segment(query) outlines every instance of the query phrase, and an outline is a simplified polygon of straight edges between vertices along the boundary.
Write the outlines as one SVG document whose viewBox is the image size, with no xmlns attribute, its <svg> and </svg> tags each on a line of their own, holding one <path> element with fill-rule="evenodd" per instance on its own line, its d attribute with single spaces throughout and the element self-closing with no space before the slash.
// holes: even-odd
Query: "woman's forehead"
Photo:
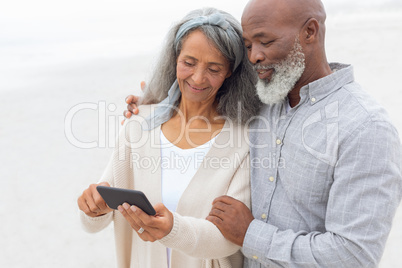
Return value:
<svg viewBox="0 0 402 268">
<path fill-rule="evenodd" d="M 190 33 L 185 39 L 182 44 L 182 48 L 181 52 L 179 56 L 192 57 L 199 60 L 202 59 L 208 59 L 208 61 L 222 64 L 227 62 L 226 57 L 218 50 L 213 42 L 207 38 L 203 32 L 199 30 L 197 30 Z"/>
</svg>

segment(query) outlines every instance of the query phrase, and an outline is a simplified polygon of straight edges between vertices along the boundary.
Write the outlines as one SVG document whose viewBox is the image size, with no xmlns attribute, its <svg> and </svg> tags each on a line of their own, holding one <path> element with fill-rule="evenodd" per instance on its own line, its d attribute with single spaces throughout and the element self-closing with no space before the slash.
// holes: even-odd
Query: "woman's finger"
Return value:
<svg viewBox="0 0 402 268">
<path fill-rule="evenodd" d="M 140 220 L 142 225 L 152 228 L 159 228 L 160 223 L 156 220 L 154 216 L 151 216 L 146 213 L 141 209 L 135 206 L 131 206 L 132 213 Z"/>
<path fill-rule="evenodd" d="M 173 214 L 161 203 L 157 203 L 154 207 L 156 214 L 155 216 L 151 216 L 147 214 L 139 208 L 133 206 L 132 209 L 137 216 L 146 227 L 147 232 L 154 238 L 158 240 L 168 235 L 173 227 Z"/>
<path fill-rule="evenodd" d="M 151 227 L 146 226 L 137 216 L 135 212 L 136 211 L 133 211 L 134 206 L 130 206 L 126 203 L 121 206 L 119 206 L 119 210 L 130 224 L 131 226 L 137 233 L 142 240 L 147 241 L 153 242 L 157 240 L 153 235 L 152 232 L 149 232 L 150 230 L 153 231 Z"/>
<path fill-rule="evenodd" d="M 141 227 L 136 222 L 128 213 L 126 209 L 124 208 L 124 204 L 117 207 L 119 211 L 124 217 L 128 222 L 132 228 L 136 231 L 138 231 Z"/>
</svg>

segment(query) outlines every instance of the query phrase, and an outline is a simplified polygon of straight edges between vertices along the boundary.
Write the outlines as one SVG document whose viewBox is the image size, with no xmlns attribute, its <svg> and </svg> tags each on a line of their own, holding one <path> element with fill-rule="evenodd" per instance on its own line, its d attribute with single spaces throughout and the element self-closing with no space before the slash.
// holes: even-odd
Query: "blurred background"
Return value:
<svg viewBox="0 0 402 268">
<path fill-rule="evenodd" d="M 210 0 L 198 1 L 72 0 L 68 1 L 48 0 L 16 0 L 0 2 L 0 234 L 0 267 L 115 267 L 115 257 L 112 226 L 97 234 L 87 234 L 81 228 L 76 200 L 85 188 L 99 179 L 111 154 L 125 106 L 124 99 L 129 94 L 140 94 L 140 81 L 147 79 L 165 36 L 172 23 L 181 19 L 187 12 L 200 7 L 211 6 L 227 11 L 240 20 L 243 8 L 248 1 Z M 327 50 L 328 60 L 353 64 L 357 81 L 387 109 L 398 130 L 402 133 L 402 89 L 399 79 L 402 62 L 400 47 L 402 39 L 402 0 L 324 0 L 327 11 Z M 380 267 L 399 267 L 402 247 L 402 212 L 399 208 Z"/>
</svg>

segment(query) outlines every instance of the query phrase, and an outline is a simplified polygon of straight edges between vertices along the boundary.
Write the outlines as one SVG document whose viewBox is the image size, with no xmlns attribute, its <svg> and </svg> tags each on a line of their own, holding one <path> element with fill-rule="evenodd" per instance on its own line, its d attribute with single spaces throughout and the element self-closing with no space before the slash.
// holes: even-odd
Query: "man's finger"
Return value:
<svg viewBox="0 0 402 268">
<path fill-rule="evenodd" d="M 231 204 L 237 201 L 239 201 L 229 196 L 223 195 L 225 196 L 222 196 L 215 198 L 212 204 L 214 205 L 216 203 L 221 202 L 227 204 Z"/>
<path fill-rule="evenodd" d="M 126 97 L 125 101 L 128 105 L 129 104 L 133 101 L 131 100 L 135 97 L 132 95 L 130 95 Z"/>
<path fill-rule="evenodd" d="M 128 97 L 127 96 L 126 103 L 128 104 L 132 104 L 139 103 L 137 102 L 141 99 L 140 98 L 139 96 L 131 95 Z"/>
<path fill-rule="evenodd" d="M 131 103 L 127 105 L 127 107 L 128 111 L 134 114 L 138 114 L 139 111 L 137 106 L 136 103 Z"/>
<path fill-rule="evenodd" d="M 131 117 L 132 113 L 129 111 L 125 110 L 123 113 L 124 117 L 128 119 Z"/>
<path fill-rule="evenodd" d="M 219 230 L 221 228 L 219 228 L 223 222 L 223 220 L 218 217 L 214 216 L 210 214 L 206 219 L 207 220 L 214 224 L 214 225 L 218 227 Z"/>
<path fill-rule="evenodd" d="M 230 207 L 231 206 L 227 204 L 222 202 L 218 202 L 214 204 L 213 205 L 213 206 L 211 210 L 211 211 L 216 210 L 223 212 L 227 211 Z"/>
<path fill-rule="evenodd" d="M 140 97 L 139 97 L 132 95 L 128 95 L 125 100 L 128 105 L 127 106 L 128 112 L 130 112 L 134 114 L 138 114 L 139 112 L 137 105 L 137 104 L 139 101 Z M 132 114 L 126 115 L 126 111 L 125 110 L 124 115 L 126 118 L 130 118 Z"/>
<path fill-rule="evenodd" d="M 217 209 L 214 209 L 214 208 L 210 211 L 209 216 L 211 216 L 216 217 L 223 221 L 225 216 L 225 212 L 221 210 Z"/>
</svg>

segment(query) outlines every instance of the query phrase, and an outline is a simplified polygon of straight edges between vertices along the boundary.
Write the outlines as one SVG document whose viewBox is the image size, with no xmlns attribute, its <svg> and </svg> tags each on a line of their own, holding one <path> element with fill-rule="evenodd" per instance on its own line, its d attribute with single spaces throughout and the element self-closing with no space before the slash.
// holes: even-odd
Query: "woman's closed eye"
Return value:
<svg viewBox="0 0 402 268">
<path fill-rule="evenodd" d="M 184 64 L 187 66 L 191 67 L 195 65 L 194 63 L 188 61 L 184 61 Z"/>
<path fill-rule="evenodd" d="M 218 69 L 209 68 L 209 71 L 212 73 L 218 73 L 221 71 Z"/>
</svg>

